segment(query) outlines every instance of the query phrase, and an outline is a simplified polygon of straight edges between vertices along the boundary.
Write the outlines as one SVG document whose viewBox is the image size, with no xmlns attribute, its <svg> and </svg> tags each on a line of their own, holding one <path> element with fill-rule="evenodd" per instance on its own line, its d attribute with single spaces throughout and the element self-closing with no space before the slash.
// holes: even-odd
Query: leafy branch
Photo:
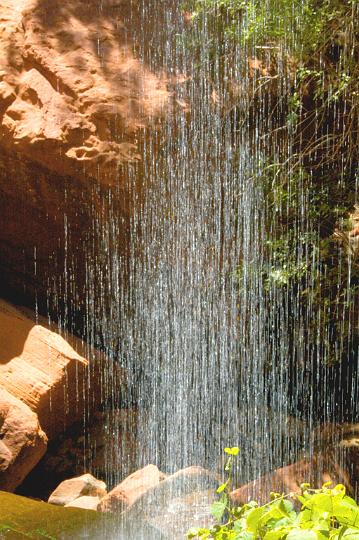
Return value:
<svg viewBox="0 0 359 540">
<path fill-rule="evenodd" d="M 231 484 L 233 461 L 233 457 L 238 454 L 239 448 L 228 449 L 224 450 L 229 456 L 225 469 L 228 474 L 227 481 L 216 490 L 221 496 L 220 500 L 214 503 L 211 509 L 217 523 L 209 528 L 192 528 L 187 533 L 187 539 L 198 540 L 359 540 L 359 507 L 355 500 L 346 495 L 345 488 L 341 483 L 332 488 L 330 482 L 323 485 L 321 489 L 312 489 L 309 484 L 302 484 L 300 493 L 281 494 L 277 493 L 271 493 L 269 502 L 260 506 L 256 501 L 252 501 L 242 506 L 231 506 L 229 488 Z M 299 505 L 300 509 L 296 510 Z"/>
</svg>

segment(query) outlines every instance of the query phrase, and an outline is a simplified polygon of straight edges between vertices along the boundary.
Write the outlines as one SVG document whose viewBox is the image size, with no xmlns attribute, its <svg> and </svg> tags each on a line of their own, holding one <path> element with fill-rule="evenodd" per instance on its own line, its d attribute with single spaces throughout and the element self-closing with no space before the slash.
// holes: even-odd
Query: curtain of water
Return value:
<svg viewBox="0 0 359 540">
<path fill-rule="evenodd" d="M 175 99 L 187 101 L 187 109 L 175 107 L 160 133 L 149 132 L 144 147 L 144 197 L 140 205 L 136 202 L 131 228 L 132 255 L 130 275 L 130 317 L 127 323 L 127 341 L 122 355 L 129 359 L 128 369 L 136 374 L 133 381 L 140 411 L 138 433 L 140 463 L 154 462 L 167 473 L 195 463 L 214 467 L 218 464 L 223 446 L 238 444 L 241 448 L 241 482 L 253 479 L 284 460 L 283 440 L 288 414 L 288 351 L 286 303 L 280 292 L 265 293 L 263 280 L 264 252 L 267 210 L 262 184 L 255 179 L 261 176 L 266 150 L 263 139 L 271 124 L 265 117 L 265 97 L 257 103 L 258 114 L 251 115 L 253 77 L 248 68 L 248 51 L 235 49 L 230 64 L 225 65 L 212 57 L 213 48 L 226 52 L 226 43 L 218 23 L 217 33 L 205 23 L 196 36 L 200 43 L 195 50 L 184 38 L 183 8 L 176 2 L 162 3 L 145 2 L 142 6 L 142 28 L 151 27 L 151 38 L 142 33 L 138 37 L 139 44 L 143 38 L 142 57 L 157 72 L 163 69 L 173 80 Z M 226 80 L 241 81 L 240 111 L 223 115 L 223 108 L 232 101 Z"/>
<path fill-rule="evenodd" d="M 293 162 L 296 145 L 289 129 L 286 136 L 271 135 L 286 119 L 284 100 L 293 82 L 285 66 L 285 53 L 277 52 L 272 99 L 266 87 L 271 78 L 250 65 L 258 50 L 228 43 L 220 25 L 207 16 L 199 29 L 187 32 L 182 5 L 176 1 L 145 0 L 128 4 L 125 24 L 137 19 L 131 36 L 136 45 L 136 54 L 156 73 L 165 73 L 172 92 L 172 108 L 159 129 L 146 129 L 141 150 L 141 163 L 120 172 L 119 183 L 125 185 L 133 210 L 129 219 L 129 247 L 124 256 L 118 246 L 125 220 L 114 201 L 123 196 L 122 190 L 93 190 L 93 225 L 87 237 L 85 333 L 89 345 L 101 346 L 110 360 L 103 372 L 103 388 L 109 411 L 105 428 L 108 437 L 107 472 L 109 484 L 117 483 L 130 469 L 153 462 L 167 473 L 194 464 L 217 468 L 223 446 L 238 445 L 241 449 L 237 479 L 242 484 L 297 458 L 303 447 L 312 452 L 309 439 L 318 406 L 323 420 L 334 419 L 339 404 L 329 389 L 317 397 L 317 388 L 326 388 L 331 371 L 324 366 L 333 348 L 330 325 L 320 319 L 312 322 L 319 312 L 313 302 L 302 303 L 303 294 L 315 287 L 320 267 L 318 250 L 306 248 L 302 238 L 312 234 L 314 247 L 319 245 L 319 232 L 312 227 L 310 200 L 311 180 L 294 177 Z M 278 240 L 278 223 L 295 238 L 296 267 L 305 269 L 296 289 L 278 285 L 287 261 L 278 261 L 274 242 Z M 120 437 L 122 417 L 116 411 L 120 406 L 133 407 L 137 413 L 137 449 L 109 444 Z M 127 370 L 127 388 L 119 388 L 113 381 L 114 362 Z M 71 274 L 71 261 L 67 261 L 64 280 L 65 292 L 76 285 Z M 281 193 L 283 173 L 296 186 L 291 195 Z M 307 426 L 291 422 L 290 416 L 305 408 Z M 334 345 L 336 359 L 341 359 L 348 344 L 338 341 Z M 268 176 L 269 164 L 283 163 L 281 175 Z M 238 21 L 238 34 L 246 30 L 246 21 Z M 343 252 L 340 268 L 347 269 L 348 259 Z M 343 311 L 343 329 L 349 312 Z M 273 60 L 268 52 L 267 68 Z M 71 235 L 65 222 L 65 233 Z"/>
</svg>

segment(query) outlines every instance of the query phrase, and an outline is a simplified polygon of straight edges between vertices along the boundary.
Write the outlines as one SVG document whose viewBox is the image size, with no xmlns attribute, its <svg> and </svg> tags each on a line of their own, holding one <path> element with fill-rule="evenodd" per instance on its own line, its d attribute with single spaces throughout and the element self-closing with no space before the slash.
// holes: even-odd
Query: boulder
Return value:
<svg viewBox="0 0 359 540">
<path fill-rule="evenodd" d="M 313 471 L 316 470 L 316 461 L 313 457 L 312 461 L 304 459 L 293 464 L 286 466 L 238 488 L 231 493 L 231 498 L 234 504 L 241 505 L 246 503 L 251 500 L 254 500 L 261 504 L 268 502 L 269 498 L 270 492 L 287 493 L 300 491 L 300 484 L 308 482 L 313 478 Z M 327 475 L 322 475 L 321 484 L 332 479 Z"/>
<path fill-rule="evenodd" d="M 87 473 L 81 476 L 63 481 L 49 497 L 48 502 L 55 505 L 64 506 L 68 505 L 77 499 L 84 496 L 100 499 L 106 495 L 106 484 Z"/>
<path fill-rule="evenodd" d="M 9 393 L 26 405 L 37 414 L 41 427 L 50 438 L 63 431 L 65 427 L 83 416 L 88 396 L 88 390 L 82 390 L 88 385 L 89 369 L 89 361 L 82 355 L 85 351 L 85 346 L 79 339 L 69 336 L 65 339 L 60 335 L 52 330 L 42 319 L 39 325 L 23 312 L 6 302 L 0 300 L 0 386 Z M 99 356 L 93 351 L 87 350 L 91 355 L 91 362 L 99 361 Z M 98 397 L 98 392 L 93 389 L 93 395 Z M 95 385 L 95 376 L 92 381 Z"/>
<path fill-rule="evenodd" d="M 341 483 L 345 486 L 349 494 L 356 499 L 359 495 L 359 424 L 345 424 L 337 425 L 329 423 L 315 429 L 312 434 L 312 442 L 314 449 L 313 455 L 302 459 L 294 463 L 278 469 L 251 482 L 238 488 L 231 493 L 231 497 L 234 504 L 241 505 L 253 499 L 261 504 L 268 501 L 270 492 L 288 493 L 293 492 L 299 492 L 301 483 L 308 483 L 315 488 L 320 487 L 327 482 L 334 484 Z"/>
<path fill-rule="evenodd" d="M 176 472 L 144 492 L 141 497 L 134 501 L 129 510 L 133 513 L 139 512 L 143 512 L 148 518 L 161 512 L 161 508 L 167 507 L 170 501 L 175 499 L 179 499 L 195 493 L 205 492 L 211 489 L 214 493 L 220 482 L 220 478 L 216 474 L 201 467 L 195 466 L 191 466 Z"/>
<path fill-rule="evenodd" d="M 183 540 L 187 531 L 192 527 L 209 528 L 217 522 L 211 513 L 211 506 L 218 498 L 214 489 L 203 491 L 196 491 L 176 497 L 169 498 L 166 505 L 161 507 L 151 516 L 147 515 L 147 523 L 155 528 L 170 540 Z"/>
<path fill-rule="evenodd" d="M 12 491 L 20 484 L 45 453 L 47 445 L 47 437 L 41 428 L 36 414 L 26 405 L 10 394 L 6 390 L 0 389 L 0 485 L 2 490 Z"/>
<path fill-rule="evenodd" d="M 87 495 L 89 496 L 82 496 L 64 505 L 66 507 L 81 508 L 86 510 L 90 510 L 97 511 L 97 508 L 100 501 L 101 500 L 99 496 L 93 496 Z"/>
<path fill-rule="evenodd" d="M 165 537 L 174 540 L 181 540 L 189 528 L 193 526 L 204 527 L 209 526 L 215 522 L 210 512 L 211 503 L 217 498 L 216 489 L 221 481 L 216 474 L 197 466 L 192 466 L 179 471 L 165 479 L 155 486 L 148 490 L 139 498 L 121 516 L 124 521 L 135 523 L 140 519 L 144 520 L 151 526 L 162 533 Z"/>
<path fill-rule="evenodd" d="M 84 414 L 99 405 L 102 398 L 99 390 L 98 371 L 102 364 L 102 357 L 94 351 L 87 349 L 91 363 L 83 355 L 85 347 L 81 340 L 68 335 L 66 340 L 51 329 L 45 321 L 38 317 L 34 320 L 26 313 L 0 299 L 0 452 L 1 458 L 0 489 L 13 490 L 18 486 L 39 461 L 46 451 L 47 440 L 53 438 L 76 420 L 83 420 Z M 114 380 L 119 372 L 113 372 Z"/>
<path fill-rule="evenodd" d="M 121 512 L 129 507 L 149 490 L 162 482 L 167 477 L 154 465 L 149 465 L 132 474 L 124 480 L 104 497 L 98 506 L 98 510 L 104 512 Z"/>
<path fill-rule="evenodd" d="M 41 461 L 30 473 L 17 491 L 18 494 L 46 500 L 58 485 L 66 479 L 79 476 L 86 470 L 91 473 L 95 471 L 95 476 L 99 478 L 106 478 L 109 470 L 115 471 L 119 469 L 124 476 L 129 475 L 135 468 L 137 462 L 136 458 L 137 446 L 136 442 L 137 412 L 133 410 L 117 410 L 99 411 L 90 416 L 86 425 L 86 438 L 84 434 L 84 424 L 80 420 L 64 433 L 52 440 L 44 457 Z M 109 424 L 117 427 L 109 437 L 108 428 Z M 88 452 L 84 453 L 84 444 L 86 444 Z"/>
</svg>

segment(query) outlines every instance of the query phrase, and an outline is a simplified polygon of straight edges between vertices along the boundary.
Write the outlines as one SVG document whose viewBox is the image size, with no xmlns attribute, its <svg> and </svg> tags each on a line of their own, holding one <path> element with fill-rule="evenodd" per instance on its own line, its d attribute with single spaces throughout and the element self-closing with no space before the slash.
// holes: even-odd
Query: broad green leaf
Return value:
<svg viewBox="0 0 359 540">
<path fill-rule="evenodd" d="M 279 504 L 280 508 L 284 511 L 286 511 L 289 515 L 293 510 L 293 504 L 291 501 L 284 499 L 282 499 Z"/>
<path fill-rule="evenodd" d="M 313 530 L 316 533 L 318 540 L 328 540 L 329 536 L 329 530 L 315 527 Z"/>
<path fill-rule="evenodd" d="M 347 504 L 356 508 L 358 508 L 358 505 L 356 501 L 352 498 L 346 495 L 345 495 L 342 500 L 343 500 L 343 504 Z"/>
<path fill-rule="evenodd" d="M 342 536 L 343 540 L 359 540 L 359 529 L 357 528 L 347 528 Z"/>
<path fill-rule="evenodd" d="M 359 508 L 354 506 L 343 499 L 341 500 L 334 500 L 332 513 L 340 524 L 359 526 Z"/>
<path fill-rule="evenodd" d="M 247 525 L 246 519 L 242 518 L 240 518 L 234 522 L 233 528 L 236 532 L 240 532 L 246 529 Z"/>
<path fill-rule="evenodd" d="M 279 540 L 284 537 L 285 537 L 287 533 L 286 530 L 280 529 L 281 530 L 270 531 L 266 532 L 266 533 L 263 540 Z"/>
<path fill-rule="evenodd" d="M 241 532 L 237 532 L 235 538 L 235 540 L 254 540 L 254 538 L 255 538 L 253 534 L 247 531 L 243 531 Z"/>
<path fill-rule="evenodd" d="M 257 533 L 257 529 L 259 521 L 264 514 L 266 514 L 267 510 L 266 508 L 260 507 L 256 507 L 258 508 L 253 508 L 248 514 L 246 517 L 247 521 L 247 525 L 250 532 Z"/>
<path fill-rule="evenodd" d="M 221 520 L 226 509 L 226 505 L 224 502 L 220 501 L 217 501 L 212 504 L 210 509 L 211 513 L 217 521 L 221 521 Z"/>
<path fill-rule="evenodd" d="M 331 513 L 333 505 L 333 497 L 328 493 L 319 493 L 314 495 L 304 503 L 303 507 L 312 509 L 314 508 L 321 513 L 326 511 Z"/>
</svg>

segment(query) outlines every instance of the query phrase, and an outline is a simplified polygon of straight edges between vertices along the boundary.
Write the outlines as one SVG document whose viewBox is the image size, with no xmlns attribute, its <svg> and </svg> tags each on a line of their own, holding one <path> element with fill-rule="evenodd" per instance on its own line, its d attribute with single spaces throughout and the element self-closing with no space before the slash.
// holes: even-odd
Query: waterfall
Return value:
<svg viewBox="0 0 359 540">
<path fill-rule="evenodd" d="M 234 477 L 239 486 L 300 458 L 304 449 L 310 456 L 314 451 L 311 433 L 319 421 L 353 420 L 358 410 L 355 399 L 349 412 L 333 390 L 345 380 L 340 368 L 331 368 L 333 360 L 356 358 L 356 346 L 349 329 L 349 342 L 343 341 L 325 317 L 323 267 L 319 252 L 323 236 L 312 210 L 315 186 L 314 161 L 300 156 L 294 130 L 290 128 L 286 97 L 291 91 L 294 75 L 287 63 L 290 38 L 282 48 L 233 43 L 223 29 L 221 19 L 213 18 L 209 8 L 198 24 L 187 21 L 181 3 L 174 0 L 145 0 L 127 4 L 125 21 L 132 31 L 138 57 L 153 71 L 167 77 L 173 107 L 159 127 L 144 130 L 139 149 L 140 161 L 120 169 L 117 186 L 104 190 L 94 187 L 93 224 L 88 233 L 89 254 L 84 264 L 87 278 L 85 332 L 89 345 L 101 346 L 109 359 L 103 374 L 103 391 L 107 397 L 108 483 L 115 485 L 130 471 L 153 462 L 167 475 L 192 464 L 220 472 L 222 449 L 226 446 L 241 447 Z M 112 444 L 120 432 L 118 408 L 133 408 L 136 413 L 136 450 L 127 448 L 125 440 L 119 449 Z M 343 249 L 335 247 L 340 270 L 337 289 L 350 283 L 351 261 Z M 346 288 L 347 300 L 338 318 L 343 332 L 349 319 L 355 325 L 351 309 L 350 287 Z M 113 364 L 118 364 L 126 370 L 126 389 L 113 383 Z M 238 35 L 244 35 L 252 21 L 245 17 L 237 22 Z M 128 213 L 124 215 L 115 201 L 123 197 L 126 192 Z M 351 373 L 352 395 L 357 388 L 356 368 Z M 338 186 L 345 185 L 345 173 L 337 179 Z M 127 246 L 125 250 L 118 248 L 121 241 Z M 343 369 L 351 369 L 350 359 Z"/>
</svg>

